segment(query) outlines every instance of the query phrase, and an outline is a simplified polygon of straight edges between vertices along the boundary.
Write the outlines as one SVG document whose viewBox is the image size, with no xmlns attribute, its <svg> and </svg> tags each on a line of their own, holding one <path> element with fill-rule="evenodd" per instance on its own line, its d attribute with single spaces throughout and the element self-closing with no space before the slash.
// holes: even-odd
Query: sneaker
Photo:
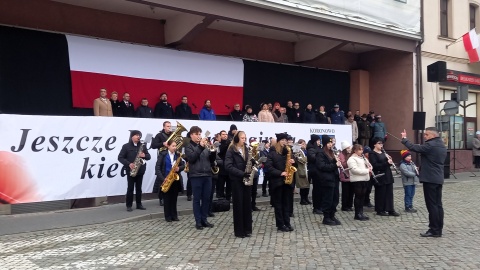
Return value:
<svg viewBox="0 0 480 270">
<path fill-rule="evenodd" d="M 416 209 L 412 208 L 407 208 L 406 207 L 405 212 L 410 213 L 415 213 L 418 211 Z"/>
</svg>

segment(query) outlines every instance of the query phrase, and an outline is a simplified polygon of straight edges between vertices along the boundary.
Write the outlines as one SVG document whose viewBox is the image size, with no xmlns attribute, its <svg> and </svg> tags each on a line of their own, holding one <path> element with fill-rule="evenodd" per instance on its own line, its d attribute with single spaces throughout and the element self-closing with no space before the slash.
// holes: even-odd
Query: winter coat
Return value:
<svg viewBox="0 0 480 270">
<path fill-rule="evenodd" d="M 250 158 L 248 154 L 248 149 L 244 144 L 243 149 L 243 156 L 240 152 L 234 144 L 229 146 L 225 156 L 225 169 L 228 174 L 231 181 L 243 182 L 244 175 L 248 159 Z"/>
<path fill-rule="evenodd" d="M 350 182 L 350 174 L 348 170 L 343 173 L 340 168 L 339 178 L 340 176 L 340 181 L 345 182 Z M 339 153 L 339 159 L 344 169 L 346 169 L 348 168 L 347 159 L 343 152 L 343 151 Z"/>
<path fill-rule="evenodd" d="M 304 113 L 303 114 L 303 123 L 316 123 L 316 116 L 314 111 L 312 110 L 305 109 Z"/>
<path fill-rule="evenodd" d="M 472 150 L 473 156 L 480 156 L 480 140 L 476 138 L 474 138 L 472 142 Z"/>
<path fill-rule="evenodd" d="M 246 113 L 243 117 L 243 122 L 259 122 L 259 120 L 256 115 L 252 113 L 253 114 L 250 114 Z"/>
<path fill-rule="evenodd" d="M 316 117 L 317 123 L 324 124 L 329 124 L 328 118 L 326 114 L 326 112 L 318 112 L 316 115 Z"/>
<path fill-rule="evenodd" d="M 258 114 L 258 122 L 275 122 L 273 116 L 271 112 L 267 110 L 261 110 Z"/>
<path fill-rule="evenodd" d="M 181 103 L 181 104 L 175 107 L 175 118 L 178 119 L 192 120 L 194 118 L 193 116 L 191 107 L 187 104 L 185 104 Z"/>
<path fill-rule="evenodd" d="M 367 121 L 360 120 L 357 125 L 360 139 L 369 139 L 373 136 L 371 136 L 371 132 L 370 123 Z"/>
<path fill-rule="evenodd" d="M 408 162 L 402 161 L 400 164 L 399 168 L 401 172 L 402 178 L 402 182 L 403 186 L 414 185 L 418 182 L 418 176 L 413 163 L 412 162 Z"/>
<path fill-rule="evenodd" d="M 386 127 L 384 123 L 382 122 L 373 122 L 369 125 L 372 127 L 373 131 L 373 135 L 374 139 L 376 137 L 382 138 L 382 139 L 386 137 L 387 133 Z"/>
<path fill-rule="evenodd" d="M 153 118 L 153 112 L 151 108 L 147 106 L 145 106 L 141 105 L 143 106 L 138 107 L 136 111 L 136 117 L 143 118 Z"/>
<path fill-rule="evenodd" d="M 309 188 L 308 178 L 307 167 L 307 157 L 303 150 L 300 150 L 295 159 L 297 166 L 297 171 L 294 175 L 296 184 L 298 188 Z"/>
<path fill-rule="evenodd" d="M 212 163 L 216 158 L 216 152 L 212 152 L 207 148 L 203 147 L 199 144 L 192 141 L 185 146 L 185 151 L 186 159 L 189 163 L 189 177 L 211 177 L 212 173 L 211 166 L 212 168 Z"/>
<path fill-rule="evenodd" d="M 233 110 L 230 114 L 232 120 L 235 121 L 243 121 L 243 120 L 245 113 L 245 112 L 239 110 L 237 111 L 238 110 Z"/>
<path fill-rule="evenodd" d="M 210 109 L 203 107 L 200 112 L 200 116 L 199 114 L 200 120 L 216 120 L 216 116 L 214 110 L 210 108 Z"/>
<path fill-rule="evenodd" d="M 123 163 L 127 175 L 130 175 L 130 170 L 129 164 L 134 162 L 138 154 L 140 147 L 141 143 L 140 142 L 135 146 L 132 140 L 130 138 L 129 142 L 123 145 L 120 152 L 118 156 L 118 160 L 122 165 Z M 151 156 L 148 151 L 146 146 L 144 146 L 142 151 L 145 155 L 144 160 L 150 160 Z M 138 170 L 137 175 L 142 175 L 145 173 L 146 169 L 146 164 L 145 162 Z"/>
<path fill-rule="evenodd" d="M 410 150 L 421 154 L 422 159 L 420 174 L 420 182 L 425 182 L 429 183 L 442 184 L 444 183 L 444 165 L 447 154 L 447 150 L 441 138 L 437 137 L 425 141 L 423 145 L 414 144 L 407 139 L 406 138 L 402 139 L 402 143 Z"/>
<path fill-rule="evenodd" d="M 285 177 L 280 174 L 285 171 L 286 163 L 286 158 L 287 152 L 285 147 L 282 154 L 278 154 L 275 149 L 275 147 L 271 147 L 267 157 L 267 160 L 265 165 L 269 175 L 269 188 L 273 190 L 284 185 L 285 185 Z M 293 187 L 293 183 L 291 186 Z"/>
<path fill-rule="evenodd" d="M 171 167 L 167 170 L 166 169 L 166 158 L 169 158 L 168 154 L 168 150 L 166 150 L 159 153 L 155 167 L 155 173 L 157 176 L 156 180 L 155 180 L 153 188 L 152 193 L 158 193 L 162 184 L 165 179 L 165 177 L 169 174 Z M 185 162 L 181 159 L 180 160 L 179 166 L 179 171 L 177 172 L 180 176 L 180 172 L 184 170 L 185 166 Z M 181 186 L 180 181 L 173 181 L 172 186 L 177 184 L 179 188 Z M 174 161 L 175 163 L 178 157 L 179 157 L 179 153 L 178 152 L 174 154 Z M 174 163 L 170 165 L 173 167 Z"/>
<path fill-rule="evenodd" d="M 317 153 L 321 151 L 321 147 L 317 145 L 315 141 L 310 140 L 307 144 L 307 166 L 309 174 L 311 178 L 315 177 L 318 175 L 318 171 L 316 165 L 316 157 Z"/>
<path fill-rule="evenodd" d="M 336 158 L 330 158 L 325 152 L 323 148 L 316 154 L 316 165 L 321 186 L 331 187 L 335 187 L 340 180 L 339 177 L 339 170 L 336 164 Z"/>
<path fill-rule="evenodd" d="M 379 174 L 384 173 L 385 175 L 376 178 L 378 182 L 378 185 L 394 184 L 394 180 L 392 172 L 390 166 L 392 166 L 388 163 L 388 159 L 385 154 L 386 153 L 378 153 L 374 151 L 372 151 L 369 155 L 369 161 L 373 167 L 373 171 L 375 175 Z"/>
<path fill-rule="evenodd" d="M 171 104 L 167 102 L 166 102 L 161 101 L 157 103 L 155 107 L 154 114 L 155 118 L 173 119 L 174 117 L 174 113 L 173 108 Z"/>
<path fill-rule="evenodd" d="M 152 149 L 158 149 L 164 146 L 163 143 L 167 141 L 167 140 L 171 134 L 167 134 L 166 135 L 165 130 L 163 130 L 157 134 L 152 141 L 151 146 Z"/>
<path fill-rule="evenodd" d="M 357 154 L 352 154 L 348 160 L 347 162 L 350 174 L 350 182 L 369 181 L 370 179 L 370 175 L 368 167 L 366 163 L 367 162 L 368 164 L 368 160 L 364 159 L 363 158 L 356 155 Z"/>
<path fill-rule="evenodd" d="M 357 122 L 354 121 L 350 122 L 347 120 L 346 122 L 345 120 L 345 125 L 351 125 L 352 129 L 352 142 L 357 140 L 359 136 Z"/>
</svg>

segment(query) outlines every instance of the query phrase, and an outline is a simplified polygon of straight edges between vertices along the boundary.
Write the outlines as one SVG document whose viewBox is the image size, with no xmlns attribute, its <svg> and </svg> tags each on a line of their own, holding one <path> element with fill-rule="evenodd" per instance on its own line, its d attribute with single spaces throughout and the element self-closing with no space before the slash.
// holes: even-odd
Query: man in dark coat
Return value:
<svg viewBox="0 0 480 270">
<path fill-rule="evenodd" d="M 238 103 L 234 105 L 234 109 L 230 114 L 232 120 L 235 121 L 243 121 L 243 117 L 245 113 L 245 112 L 242 111 L 240 107 L 240 103 L 239 105 Z"/>
<path fill-rule="evenodd" d="M 358 121 L 359 140 L 359 144 L 360 144 L 363 146 L 368 146 L 371 136 L 371 131 L 370 124 L 367 120 L 367 115 L 365 114 L 364 113 L 361 117 L 360 121 Z"/>
<path fill-rule="evenodd" d="M 166 93 L 161 93 L 160 98 L 160 102 L 156 103 L 154 114 L 155 118 L 173 119 L 174 117 L 174 113 L 173 108 L 171 104 L 167 102 L 167 98 L 168 98 Z"/>
<path fill-rule="evenodd" d="M 217 181 L 216 194 L 217 198 L 225 198 L 229 201 L 231 198 L 231 184 L 228 173 L 225 169 L 224 164 L 226 152 L 231 142 L 230 138 L 229 140 L 226 130 L 222 130 L 220 133 L 220 143 L 218 156 L 222 161 L 219 167 L 218 182 Z"/>
<path fill-rule="evenodd" d="M 425 233 L 420 234 L 423 237 L 441 237 L 444 223 L 444 213 L 442 203 L 442 189 L 444 181 L 444 176 L 443 172 L 444 168 L 444 164 L 447 154 L 446 148 L 435 127 L 427 127 L 424 134 L 425 142 L 423 145 L 414 144 L 407 139 L 407 135 L 405 130 L 401 133 L 402 139 L 402 143 L 410 150 L 421 154 L 422 158 L 421 160 L 420 181 L 423 185 L 423 190 L 427 209 L 429 213 L 429 230 Z"/>
<path fill-rule="evenodd" d="M 175 118 L 178 119 L 193 120 L 194 118 L 193 116 L 191 107 L 188 104 L 188 100 L 187 96 L 184 96 L 183 95 L 181 104 L 178 105 L 175 109 Z"/>
<path fill-rule="evenodd" d="M 142 134 L 139 130 L 132 130 L 130 136 L 129 142 L 123 145 L 120 152 L 118 156 L 118 161 L 123 164 L 126 171 L 128 185 L 126 197 L 126 203 L 127 211 L 132 212 L 133 196 L 133 192 L 135 187 L 136 195 L 136 208 L 142 210 L 146 210 L 141 201 L 142 195 L 142 188 L 143 176 L 146 170 L 146 163 L 143 163 L 138 170 L 136 176 L 130 176 L 131 170 L 135 168 L 135 160 L 137 156 L 145 160 L 150 160 L 151 156 L 145 146 L 144 147 L 140 141 Z M 144 148 L 140 151 L 140 147 Z"/>
<path fill-rule="evenodd" d="M 134 117 L 135 112 L 134 105 L 128 100 L 130 100 L 130 96 L 128 92 L 125 92 L 123 96 L 123 101 L 119 102 L 118 107 L 118 111 L 117 109 L 118 116 L 123 117 Z"/>
<path fill-rule="evenodd" d="M 308 104 L 304 112 L 303 113 L 303 123 L 316 123 L 316 117 L 315 113 L 311 104 Z"/>
<path fill-rule="evenodd" d="M 148 105 L 148 100 L 147 98 L 143 98 L 141 102 L 141 106 L 137 108 L 136 115 L 137 117 L 142 118 L 153 118 L 153 111 Z"/>
</svg>

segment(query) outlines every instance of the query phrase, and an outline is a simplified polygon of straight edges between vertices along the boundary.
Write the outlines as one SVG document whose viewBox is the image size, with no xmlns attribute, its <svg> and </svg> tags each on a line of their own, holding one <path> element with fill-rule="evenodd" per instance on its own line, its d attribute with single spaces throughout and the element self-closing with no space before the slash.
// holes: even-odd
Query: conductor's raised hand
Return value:
<svg viewBox="0 0 480 270">
<path fill-rule="evenodd" d="M 402 133 L 401 131 L 401 135 L 402 139 L 407 137 L 407 136 L 405 128 Z"/>
</svg>

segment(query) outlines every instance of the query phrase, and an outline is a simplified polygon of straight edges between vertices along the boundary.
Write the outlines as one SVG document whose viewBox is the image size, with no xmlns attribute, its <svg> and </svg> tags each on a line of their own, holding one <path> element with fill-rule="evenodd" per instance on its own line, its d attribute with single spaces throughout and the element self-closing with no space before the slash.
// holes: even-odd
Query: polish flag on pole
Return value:
<svg viewBox="0 0 480 270">
<path fill-rule="evenodd" d="M 477 47 L 477 48 L 467 51 L 470 63 L 479 62 L 480 60 L 480 47 Z"/>
<path fill-rule="evenodd" d="M 469 51 L 477 48 L 480 44 L 478 36 L 474 27 L 474 29 L 471 30 L 462 37 L 464 46 L 466 51 L 468 52 Z"/>
</svg>

